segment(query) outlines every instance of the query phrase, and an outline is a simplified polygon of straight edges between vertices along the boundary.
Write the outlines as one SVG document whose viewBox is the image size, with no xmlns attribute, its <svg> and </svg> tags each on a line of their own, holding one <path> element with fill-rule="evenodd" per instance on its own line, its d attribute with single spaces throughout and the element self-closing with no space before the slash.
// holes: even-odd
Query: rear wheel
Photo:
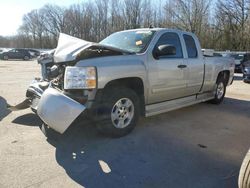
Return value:
<svg viewBox="0 0 250 188">
<path fill-rule="evenodd" d="M 213 98 L 210 102 L 214 104 L 219 104 L 223 101 L 226 91 L 226 82 L 223 75 L 222 75 L 218 77 L 216 84 L 215 94 L 214 99 Z"/>
<path fill-rule="evenodd" d="M 139 99 L 136 93 L 132 89 L 121 87 L 116 88 L 109 88 L 109 91 L 104 94 L 104 99 L 102 99 L 107 101 L 101 103 L 98 108 L 95 121 L 96 121 L 97 128 L 100 132 L 113 137 L 119 137 L 124 136 L 131 132 L 135 127 L 139 117 Z"/>
<path fill-rule="evenodd" d="M 241 166 L 241 169 L 240 170 L 238 182 L 239 188 L 249 188 L 250 186 L 250 150 L 249 150 L 245 157 Z"/>
<path fill-rule="evenodd" d="M 30 58 L 28 56 L 24 56 L 24 60 L 29 60 Z"/>
</svg>

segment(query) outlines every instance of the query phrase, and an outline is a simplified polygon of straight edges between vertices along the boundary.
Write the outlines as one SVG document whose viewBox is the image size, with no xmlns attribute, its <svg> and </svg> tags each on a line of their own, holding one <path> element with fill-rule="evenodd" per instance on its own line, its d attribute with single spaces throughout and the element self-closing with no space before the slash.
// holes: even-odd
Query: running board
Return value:
<svg viewBox="0 0 250 188">
<path fill-rule="evenodd" d="M 203 93 L 205 94 L 200 94 L 187 97 L 173 100 L 155 104 L 149 105 L 146 106 L 146 112 L 145 116 L 147 117 L 163 113 L 174 110 L 192 105 L 210 100 L 214 98 L 214 93 Z"/>
</svg>

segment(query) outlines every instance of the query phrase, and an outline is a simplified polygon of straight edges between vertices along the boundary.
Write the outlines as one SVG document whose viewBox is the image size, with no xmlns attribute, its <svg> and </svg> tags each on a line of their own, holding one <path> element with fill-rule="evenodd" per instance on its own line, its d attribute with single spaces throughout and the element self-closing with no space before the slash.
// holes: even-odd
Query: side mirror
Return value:
<svg viewBox="0 0 250 188">
<path fill-rule="evenodd" d="M 174 46 L 170 45 L 161 45 L 159 46 L 155 49 L 153 54 L 156 59 L 159 59 L 160 56 L 165 56 L 176 55 L 176 48 Z"/>
</svg>

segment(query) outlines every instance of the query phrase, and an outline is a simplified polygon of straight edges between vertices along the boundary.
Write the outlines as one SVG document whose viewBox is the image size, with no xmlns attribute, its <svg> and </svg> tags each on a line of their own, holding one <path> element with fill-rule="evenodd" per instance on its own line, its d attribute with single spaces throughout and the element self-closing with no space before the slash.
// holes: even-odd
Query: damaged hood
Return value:
<svg viewBox="0 0 250 188">
<path fill-rule="evenodd" d="M 77 59 L 86 59 L 106 56 L 119 55 L 132 54 L 129 52 L 119 49 L 97 43 L 87 41 L 77 38 L 68 35 L 63 33 L 60 33 L 57 47 L 54 54 L 54 61 L 55 63 L 64 62 L 74 61 Z"/>
<path fill-rule="evenodd" d="M 72 61 L 76 59 L 76 57 L 82 49 L 83 48 L 91 44 L 91 42 L 76 38 L 63 33 L 60 33 L 57 47 L 54 54 L 54 62 L 59 62 Z"/>
</svg>

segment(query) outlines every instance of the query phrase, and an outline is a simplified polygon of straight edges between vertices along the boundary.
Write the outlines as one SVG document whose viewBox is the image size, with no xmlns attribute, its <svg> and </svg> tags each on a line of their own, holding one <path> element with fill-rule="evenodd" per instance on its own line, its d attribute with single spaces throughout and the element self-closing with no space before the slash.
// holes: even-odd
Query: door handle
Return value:
<svg viewBox="0 0 250 188">
<path fill-rule="evenodd" d="M 186 68 L 187 68 L 187 65 L 178 65 L 177 67 L 181 69 Z"/>
</svg>

